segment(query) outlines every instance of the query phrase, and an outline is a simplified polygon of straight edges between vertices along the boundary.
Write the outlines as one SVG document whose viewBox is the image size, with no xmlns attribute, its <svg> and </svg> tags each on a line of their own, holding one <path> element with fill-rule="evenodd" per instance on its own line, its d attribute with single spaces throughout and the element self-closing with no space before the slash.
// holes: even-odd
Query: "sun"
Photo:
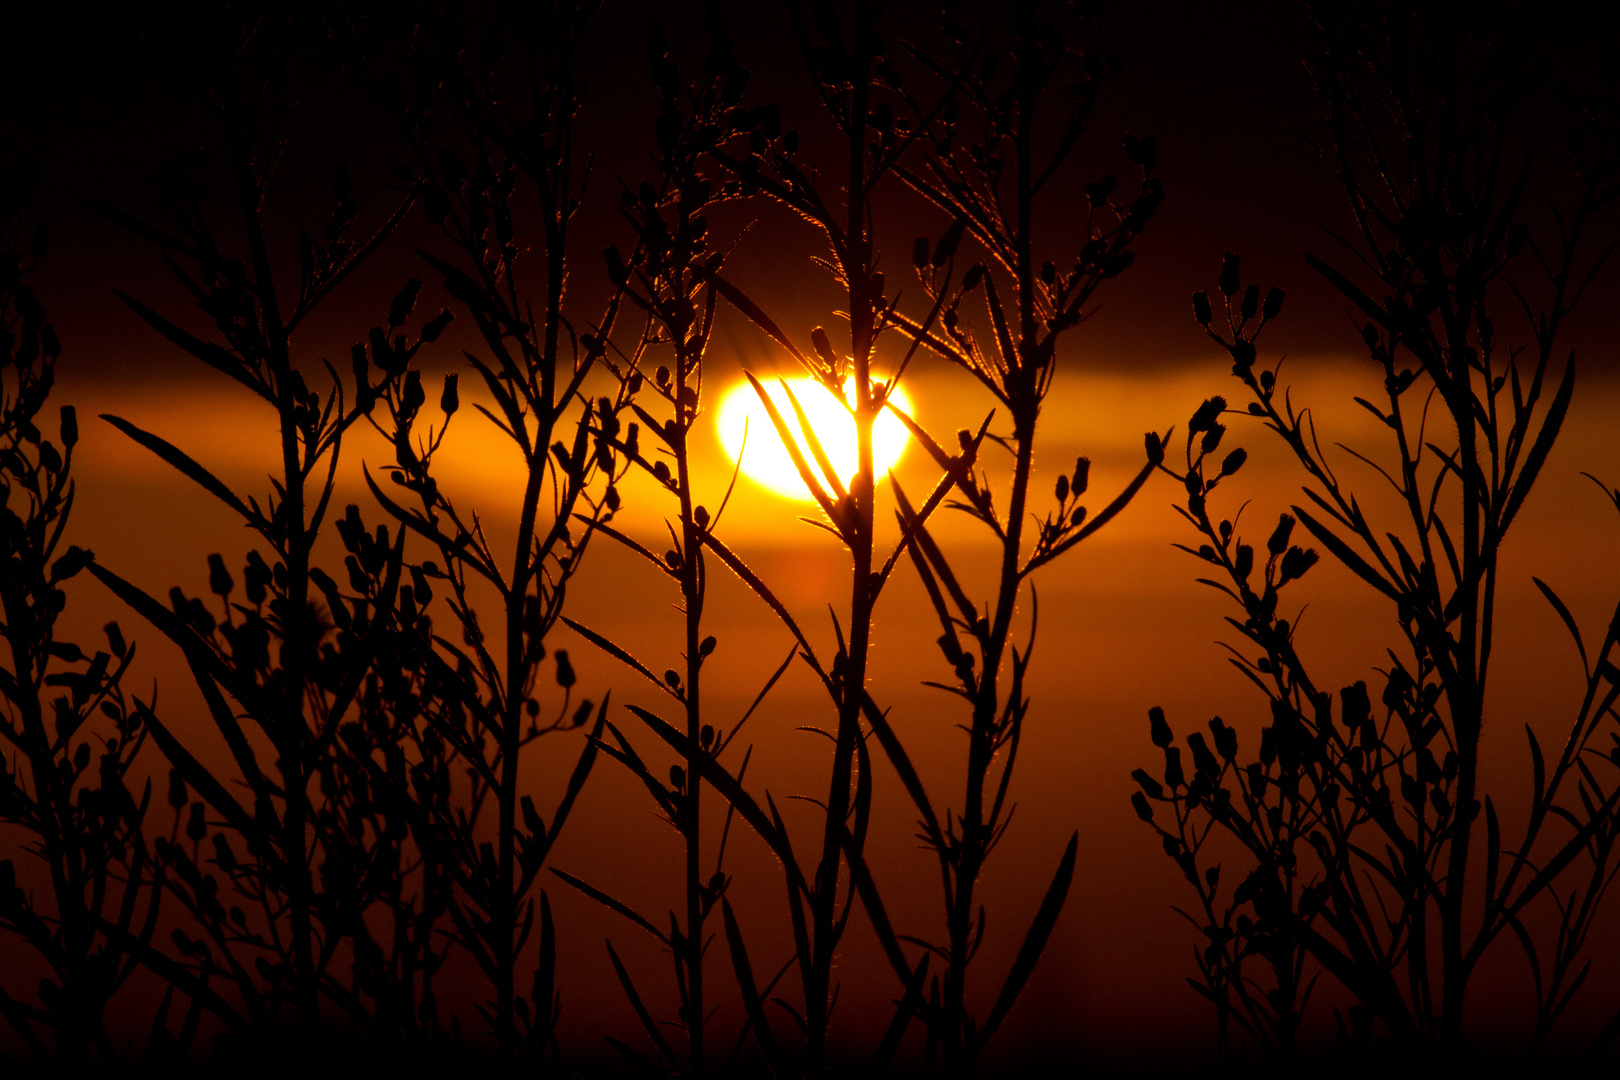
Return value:
<svg viewBox="0 0 1620 1080">
<path fill-rule="evenodd" d="M 718 433 L 722 446 L 749 479 L 786 498 L 812 500 L 755 389 L 744 380 L 725 393 L 718 412 Z M 783 380 L 761 380 L 779 413 L 789 422 L 804 459 L 814 462 L 802 432 L 797 430 L 793 409 L 782 383 L 786 382 L 802 407 L 839 478 L 847 487 L 857 470 L 857 451 L 854 421 L 850 411 L 816 380 L 806 376 Z M 911 435 L 893 411 L 886 408 L 876 421 L 873 433 L 874 472 L 880 477 L 900 461 Z M 901 388 L 895 386 L 888 395 L 895 406 L 912 416 L 911 401 Z M 845 381 L 845 398 L 853 404 L 854 381 Z"/>
</svg>

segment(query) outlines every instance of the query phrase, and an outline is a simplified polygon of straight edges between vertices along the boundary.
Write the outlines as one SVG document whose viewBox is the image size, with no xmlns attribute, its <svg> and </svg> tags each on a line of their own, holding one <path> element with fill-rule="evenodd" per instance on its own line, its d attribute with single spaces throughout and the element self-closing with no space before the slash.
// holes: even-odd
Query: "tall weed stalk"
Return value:
<svg viewBox="0 0 1620 1080">
<path fill-rule="evenodd" d="M 600 5 L 561 2 L 535 6 L 503 5 L 474 47 L 453 10 L 425 11 L 408 69 L 381 83 L 414 159 L 413 178 L 425 214 L 453 255 L 419 252 L 476 327 L 480 353 L 465 356 L 490 404 L 475 409 L 509 441 L 516 454 L 511 546 L 499 551 L 484 525 L 492 510 L 472 507 L 442 484 L 435 462 L 460 403 L 459 375 L 446 375 L 439 401 L 441 423 L 422 425 L 426 400 L 416 371 L 407 377 L 406 392 L 389 398 L 384 431 L 395 449 L 388 492 L 368 473 L 370 489 L 402 526 L 423 538 L 439 557 L 412 564 L 418 579 L 442 581 L 461 642 L 436 634 L 423 661 L 435 671 L 445 723 L 438 730 L 472 772 L 469 802 L 436 819 L 454 895 L 455 939 L 476 961 L 494 988 L 494 1001 L 479 1008 L 494 1031 L 501 1059 L 550 1060 L 558 1011 L 557 940 L 548 897 L 535 883 L 595 762 L 608 704 L 574 699 L 575 674 L 566 650 L 555 650 L 546 674 L 547 645 L 598 524 L 611 520 L 619 499 L 613 481 L 622 467 L 610 441 L 630 394 L 628 374 L 620 372 L 616 394 L 590 400 L 588 379 L 614 366 L 605 360 L 621 298 L 613 291 L 592 323 L 581 323 L 567 295 L 570 233 L 585 179 L 574 145 L 581 43 Z M 522 785 L 522 752 L 547 734 L 581 728 L 592 725 L 548 822 Z M 538 950 L 528 995 L 517 986 L 519 962 L 537 925 Z M 493 842 L 481 814 L 488 803 L 494 811 Z M 496 625 L 484 625 L 479 612 L 494 609 Z"/>
<path fill-rule="evenodd" d="M 401 571 L 401 536 L 367 535 L 353 506 L 338 527 L 350 555 L 347 596 L 317 561 L 316 547 L 329 517 L 344 436 L 383 397 L 399 392 L 409 355 L 444 328 L 448 315 L 428 321 L 414 338 L 403 333 L 418 291 L 414 282 L 393 299 L 387 324 L 369 333 L 378 385 L 358 371 L 351 389 L 327 361 L 322 375 L 299 356 L 306 321 L 384 241 L 410 204 L 404 197 L 368 239 L 352 238 L 359 210 L 343 165 L 333 169 L 331 216 L 316 232 L 296 232 L 297 283 L 276 272 L 282 232 L 265 210 L 286 120 L 324 29 L 304 13 L 267 13 L 262 19 L 222 9 L 188 21 L 148 26 L 149 42 L 212 113 L 223 152 L 224 210 L 217 210 L 200 178 L 203 155 L 164 165 L 155 221 L 96 203 L 102 214 L 154 246 L 210 326 L 200 334 L 130 294 L 118 294 L 129 308 L 176 349 L 237 383 L 276 419 L 279 468 L 264 499 L 240 494 L 188 451 L 115 415 L 104 419 L 191 481 L 263 542 L 246 555 L 241 595 L 222 556 L 210 555 L 208 580 L 217 608 L 174 587 L 166 605 L 112 569 L 92 563 L 91 572 L 180 649 L 231 763 L 216 765 L 174 716 L 141 709 L 146 729 L 172 765 L 169 792 L 174 828 L 155 843 L 166 885 L 192 920 L 172 930 L 172 951 L 136 941 L 143 961 L 191 1001 L 177 1038 L 185 1051 L 205 1010 L 253 1047 L 306 1060 L 319 1047 L 327 998 L 342 1007 L 350 1024 L 367 1025 L 358 987 L 342 978 L 340 960 L 380 898 L 399 895 L 401 860 L 388 857 L 401 823 L 367 791 L 367 754 L 380 752 L 374 715 L 371 742 L 354 737 L 362 689 L 392 624 Z M 285 1024 L 301 1034 L 288 1044 L 257 1041 Z"/>
<path fill-rule="evenodd" d="M 658 23 L 654 23 L 648 48 L 660 106 L 656 118 L 659 178 L 623 194 L 620 210 L 638 238 L 628 266 L 614 247 L 607 252 L 609 275 L 646 319 L 627 370 L 636 421 L 623 428 L 608 414 L 600 413 L 597 432 L 604 454 L 618 455 L 677 499 L 676 522 L 664 521 L 671 546 L 661 558 L 639 540 L 601 521 L 595 527 L 646 560 L 676 583 L 683 620 L 681 663 L 656 678 L 651 667 L 588 626 L 569 618 L 569 626 L 660 688 L 684 714 L 684 724 L 672 725 L 652 711 L 632 704 L 630 710 L 660 733 L 678 734 L 682 763 L 672 766 L 666 778 L 655 775 L 631 740 L 610 722 L 614 742 L 602 748 L 639 778 L 685 846 L 683 915 L 670 910 L 668 932 L 618 899 L 558 868 L 558 875 L 648 932 L 673 956 L 679 1003 L 677 1025 L 686 1035 L 685 1055 L 676 1054 L 646 1006 L 632 976 L 608 942 L 612 966 L 661 1062 L 657 1064 L 623 1040 L 609 1036 L 613 1046 L 637 1067 L 701 1077 L 709 1068 L 706 1038 L 711 1012 L 705 978 L 706 922 L 721 903 L 728 939 L 740 933 L 724 894 L 731 880 L 724 872 L 725 841 L 736 809 L 728 807 L 721 839 L 706 873 L 703 839 L 705 771 L 722 755 L 793 658 L 791 651 L 745 714 L 727 731 L 705 707 L 702 668 L 720 642 L 703 630 L 709 563 L 703 547 L 718 527 L 737 475 L 711 512 L 700 498 L 711 482 L 694 471 L 693 451 L 703 419 L 704 361 L 713 336 L 717 294 L 712 281 L 725 256 L 711 247 L 706 211 L 727 193 L 704 174 L 715 171 L 707 151 L 736 137 L 751 115 L 740 107 L 748 76 L 735 59 L 718 8 L 710 7 L 706 78 L 692 91 L 682 84 Z M 640 369 L 668 357 L 654 369 L 650 392 Z M 736 779 L 746 771 L 746 751 Z"/>
<path fill-rule="evenodd" d="M 67 602 L 65 586 L 93 557 L 88 550 L 63 544 L 74 499 L 72 464 L 79 433 L 75 408 L 62 405 L 56 440 L 40 430 L 61 349 L 58 335 L 26 277 L 47 253 L 44 226 L 26 235 L 24 210 L 36 184 L 33 167 L 21 166 L 0 176 L 0 550 L 0 618 L 8 655 L 0 681 L 0 824 L 28 853 L 20 868 L 13 859 L 0 860 L 0 930 L 28 947 L 47 967 L 34 995 L 19 997 L 0 984 L 0 1011 L 28 1054 L 12 1066 L 76 1074 L 121 1068 L 126 1057 L 109 1032 L 108 1008 L 138 967 L 127 943 L 146 944 L 154 932 L 161 901 L 142 827 L 152 792 L 149 780 L 136 795 L 131 772 L 146 741 L 142 706 L 125 695 L 120 683 L 134 654 L 115 622 L 106 624 L 107 649 L 87 657 L 79 645 L 60 636 L 57 625 Z"/>
<path fill-rule="evenodd" d="M 1035 643 L 1037 612 L 1032 576 L 1112 520 L 1147 482 L 1162 456 L 1161 436 L 1146 435 L 1147 462 L 1095 516 L 1080 501 L 1088 491 L 1089 459 L 1056 480 L 1053 505 L 1038 517 L 1031 494 L 1038 420 L 1071 331 L 1081 322 L 1100 288 L 1132 264 L 1131 246 L 1163 199 L 1152 138 L 1126 137 L 1126 156 L 1140 174 L 1133 193 L 1123 197 L 1112 174 L 1085 185 L 1084 201 L 1076 200 L 1068 164 L 1090 125 L 1100 87 L 1120 60 L 1095 46 L 1096 25 L 1031 0 L 1012 3 L 1007 25 L 973 29 L 951 17 L 943 24 L 949 53 L 922 62 L 959 92 L 927 127 L 917 159 L 896 166 L 900 175 L 924 200 L 954 222 L 936 244 L 919 238 L 912 262 L 939 318 L 932 326 L 898 314 L 896 322 L 936 355 L 972 375 L 991 396 L 1005 426 L 990 437 L 1012 457 L 1010 478 L 993 484 L 986 469 L 957 474 L 952 507 L 987 527 L 998 552 L 993 599 L 982 609 L 970 599 L 956 568 L 897 485 L 897 519 L 942 631 L 937 643 L 953 676 L 932 686 L 957 696 L 971 714 L 961 810 L 940 816 L 891 726 L 874 715 L 873 727 L 921 817 L 922 836 L 940 864 L 946 935 L 927 950 L 945 969 L 929 983 L 927 1017 L 930 1058 L 937 1043 L 945 1075 L 962 1075 L 998 1028 L 1029 976 L 1061 911 L 1073 873 L 1079 832 L 1072 836 L 1023 943 L 987 1014 L 975 1017 L 968 1002 L 968 972 L 987 925 L 977 886 L 1012 813 L 1009 795 L 1029 702 L 1025 680 Z M 1085 236 L 1079 252 L 1060 257 L 1050 243 L 1052 208 L 1074 215 L 1078 203 Z M 1029 604 L 1028 635 L 1021 648 L 1012 638 L 1019 603 Z M 958 279 L 953 270 L 963 242 L 980 255 Z M 912 431 L 947 469 L 948 457 L 909 417 Z M 975 331 L 968 311 L 981 302 L 987 324 Z M 1000 64 L 1003 33 L 1010 37 L 1011 71 Z M 996 490 L 1005 491 L 1006 509 L 996 507 Z"/>
<path fill-rule="evenodd" d="M 1535 998 L 1522 1049 L 1533 1060 L 1591 969 L 1585 946 L 1614 873 L 1620 787 L 1601 736 L 1613 733 L 1615 629 L 1589 654 L 1567 606 L 1545 581 L 1533 580 L 1568 628 L 1584 666 L 1580 698 L 1550 759 L 1531 724 L 1523 725 L 1532 796 L 1525 820 L 1503 822 L 1482 770 L 1480 749 L 1493 715 L 1487 680 L 1500 635 L 1498 592 L 1506 537 L 1540 476 L 1573 400 L 1576 363 L 1557 354 L 1564 323 L 1614 250 L 1584 244 L 1616 192 L 1615 66 L 1596 90 L 1563 87 L 1574 178 L 1558 185 L 1549 228 L 1531 227 L 1534 154 L 1517 142 L 1540 78 L 1530 14 L 1447 6 L 1316 9 L 1325 46 L 1314 64 L 1329 134 L 1322 151 L 1348 196 L 1356 231 L 1341 240 L 1355 262 L 1349 270 L 1310 260 L 1363 320 L 1363 344 L 1383 383 L 1380 394 L 1355 400 L 1389 432 L 1386 446 L 1347 450 L 1397 496 L 1389 507 L 1363 503 L 1325 455 L 1309 411 L 1296 405 L 1273 365 L 1258 364 L 1255 337 L 1281 307 L 1282 293 L 1241 285 L 1237 256 L 1226 257 L 1217 298 L 1194 296 L 1195 318 L 1228 352 L 1252 414 L 1305 470 L 1307 502 L 1280 516 L 1261 556 L 1214 507 L 1213 491 L 1245 461 L 1241 448 L 1215 462 L 1228 404 L 1211 397 L 1189 424 L 1182 512 L 1204 540 L 1196 551 L 1241 613 L 1229 620 L 1244 639 L 1232 660 L 1266 697 L 1270 714 L 1252 758 L 1221 718 L 1188 737 L 1189 770 L 1162 711 L 1151 713 L 1152 740 L 1165 751 L 1164 782 L 1138 769 L 1137 812 L 1154 827 L 1200 897 L 1200 990 L 1214 1001 L 1227 1049 L 1234 1027 L 1286 1060 L 1295 1054 L 1301 1017 L 1322 972 L 1357 999 L 1340 1024 L 1345 1044 L 1365 1054 L 1382 1045 L 1407 1064 L 1458 1068 L 1472 1056 L 1464 1010 L 1480 963 L 1504 936 L 1521 948 Z M 1297 525 L 1390 607 L 1398 630 L 1378 683 L 1354 682 L 1334 695 L 1313 678 L 1281 598 L 1319 557 L 1293 541 Z M 1610 1024 L 1592 1053 L 1613 1042 L 1620 1024 Z M 1154 803 L 1171 810 L 1171 821 L 1156 821 Z"/>
</svg>

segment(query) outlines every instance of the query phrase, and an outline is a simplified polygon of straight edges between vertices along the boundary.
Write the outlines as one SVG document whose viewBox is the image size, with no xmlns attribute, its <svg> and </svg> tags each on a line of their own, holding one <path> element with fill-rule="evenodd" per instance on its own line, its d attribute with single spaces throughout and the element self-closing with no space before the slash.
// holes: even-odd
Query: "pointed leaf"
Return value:
<svg viewBox="0 0 1620 1080">
<path fill-rule="evenodd" d="M 576 877 L 553 866 L 551 872 L 584 894 L 628 919 L 646 930 L 666 946 L 670 945 L 669 938 L 653 924 L 622 902 Z"/>
<path fill-rule="evenodd" d="M 641 1023 L 659 1051 L 672 1067 L 676 1067 L 676 1058 L 664 1037 L 645 1006 L 630 976 L 613 947 L 610 940 L 606 945 L 617 977 Z M 626 1045 L 622 1044 L 626 1050 L 631 1049 Z"/>
<path fill-rule="evenodd" d="M 721 897 L 724 928 L 736 978 L 749 1024 L 767 1061 L 773 1069 L 779 1071 L 778 1051 L 753 974 L 747 951 L 734 913 L 728 899 Z"/>
<path fill-rule="evenodd" d="M 1574 618 L 1567 607 L 1552 589 L 1541 578 L 1532 576 L 1533 581 L 1563 621 L 1578 649 L 1583 665 L 1583 672 L 1590 673 L 1590 668 L 1580 632 Z"/>
<path fill-rule="evenodd" d="M 1292 509 L 1298 519 L 1318 540 L 1324 544 L 1345 567 L 1391 599 L 1400 602 L 1401 598 L 1400 592 L 1395 587 L 1349 547 L 1338 535 L 1319 522 L 1306 511 L 1296 505 Z"/>
<path fill-rule="evenodd" d="M 624 649 L 598 633 L 563 615 L 562 621 L 583 637 L 637 672 L 678 701 L 684 702 L 684 695 L 653 674 L 647 667 L 633 657 Z"/>
<path fill-rule="evenodd" d="M 114 293 L 144 321 L 170 341 L 195 358 L 238 381 L 262 397 L 269 398 L 264 389 L 250 376 L 242 359 L 217 344 L 199 339 L 130 295 L 115 289 Z"/>
<path fill-rule="evenodd" d="M 1497 531 L 1498 539 L 1505 534 L 1532 487 L 1556 440 L 1569 407 L 1574 387 L 1574 359 L 1572 355 L 1566 364 L 1561 381 L 1547 414 L 1543 420 L 1535 442 L 1525 460 L 1514 483 L 1506 504 L 1502 511 Z"/>
<path fill-rule="evenodd" d="M 986 1043 L 1010 1010 L 1035 966 L 1062 909 L 1072 878 L 1077 853 L 1078 831 L 1072 835 L 1059 866 L 997 999 L 978 1036 L 979 1046 Z"/>
<path fill-rule="evenodd" d="M 160 437 L 150 433 L 115 415 L 101 413 L 101 418 L 117 428 L 130 438 L 148 449 L 220 500 L 250 523 L 256 523 L 263 520 L 248 508 L 227 486 L 204 467 L 176 447 Z"/>
</svg>

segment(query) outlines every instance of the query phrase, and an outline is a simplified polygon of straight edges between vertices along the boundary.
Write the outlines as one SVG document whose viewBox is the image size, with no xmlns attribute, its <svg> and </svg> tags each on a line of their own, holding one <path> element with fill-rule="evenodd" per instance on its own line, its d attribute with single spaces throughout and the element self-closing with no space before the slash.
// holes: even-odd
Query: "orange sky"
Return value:
<svg viewBox="0 0 1620 1080">
<path fill-rule="evenodd" d="M 1147 1037 L 1208 1047 L 1209 1013 L 1186 985 L 1193 936 L 1171 906 L 1190 899 L 1176 871 L 1129 808 L 1130 770 L 1153 761 L 1144 712 L 1162 704 L 1179 731 L 1219 713 L 1248 734 L 1256 728 L 1256 698 L 1223 658 L 1223 598 L 1193 582 L 1199 565 L 1169 545 L 1192 538 L 1170 507 L 1176 488 L 1160 477 L 1117 522 L 1038 578 L 1041 619 L 1014 824 L 988 871 L 989 932 L 979 963 L 999 980 L 1071 830 L 1080 830 L 1080 866 L 1065 914 L 1003 1042 L 1004 1053 L 1026 1039 L 1058 1038 L 1105 1055 L 1123 1054 Z M 70 538 L 152 593 L 203 592 L 209 551 L 238 562 L 249 537 L 169 469 L 91 415 L 113 411 L 192 452 L 240 490 L 257 491 L 275 464 L 270 414 L 210 372 L 178 386 L 98 381 L 66 371 L 58 400 L 76 403 L 85 422 L 75 464 L 79 496 Z M 1535 572 L 1556 588 L 1594 635 L 1620 595 L 1620 518 L 1580 470 L 1620 484 L 1620 440 L 1613 436 L 1620 383 L 1595 377 L 1580 385 L 1564 437 L 1509 544 L 1487 761 L 1523 797 L 1521 721 L 1554 732 L 1579 676 L 1572 646 L 1528 578 Z M 1092 491 L 1098 505 L 1140 465 L 1142 432 L 1179 425 L 1207 394 L 1240 390 L 1215 359 L 1147 375 L 1073 375 L 1058 381 L 1045 408 L 1036 492 L 1083 453 L 1093 458 Z M 944 675 L 931 612 L 905 564 L 882 599 L 873 644 L 873 687 L 941 803 L 950 803 L 963 746 L 950 699 L 917 683 Z M 605 760 L 551 862 L 657 913 L 678 897 L 679 841 L 651 815 L 644 792 Z M 828 536 L 794 519 L 809 510 L 742 480 L 719 531 L 781 594 L 816 641 L 832 641 L 824 604 L 844 595 L 846 564 Z M 679 623 L 668 582 L 604 540 L 595 547 L 570 597 L 570 615 L 638 652 L 655 671 L 677 660 Z M 1388 614 L 1329 559 L 1292 593 L 1308 603 L 1300 638 L 1328 686 L 1364 678 L 1378 661 Z M 727 726 L 790 646 L 768 612 L 716 566 L 708 619 L 720 642 L 707 691 Z M 821 744 L 796 726 L 828 722 L 823 694 L 796 670 L 750 724 L 756 751 L 749 784 L 781 794 L 823 786 Z M 938 879 L 929 855 L 914 848 L 909 807 L 884 765 L 870 851 L 903 932 L 933 933 Z M 1298 401 L 1316 403 L 1323 439 L 1376 447 L 1376 423 L 1345 402 L 1378 386 L 1365 364 L 1303 357 L 1284 366 Z M 604 972 L 601 938 L 610 933 L 659 996 L 668 964 L 629 927 L 555 881 L 548 885 L 566 939 L 561 963 L 575 971 Z M 463 408 L 441 480 L 501 532 L 511 460 L 484 420 Z M 73 582 L 67 629 L 86 638 L 114 613 L 143 650 L 132 686 L 143 691 L 154 678 L 169 710 L 193 710 L 185 673 L 156 633 L 113 607 L 88 574 Z M 1297 497 L 1297 479 L 1257 428 L 1236 419 L 1230 439 L 1252 452 L 1240 481 L 1223 489 L 1230 509 L 1250 498 L 1246 528 L 1261 533 Z M 740 914 L 772 969 L 788 952 L 769 928 L 780 924 L 778 874 L 756 844 L 734 843 Z M 943 435 L 981 419 L 985 406 L 969 381 L 919 365 L 906 378 L 920 421 Z M 569 986 L 564 1027 L 576 1047 L 634 1024 L 618 990 L 605 979 Z M 565 630 L 550 643 L 571 650 L 585 694 L 659 708 L 658 694 Z M 844 1009 L 887 1008 L 890 977 L 859 929 L 844 944 Z M 937 531 L 976 596 L 990 587 L 970 569 L 990 551 L 965 519 L 947 513 Z M 388 452 L 373 438 L 349 447 L 336 502 L 360 501 L 368 521 L 382 520 L 358 480 L 361 459 L 386 463 Z M 630 483 L 618 526 L 652 543 L 662 532 L 656 494 Z M 716 441 L 699 463 L 717 506 L 730 468 Z M 532 784 L 556 786 L 576 748 L 547 763 L 544 749 L 531 758 Z M 923 491 L 933 478 L 922 454 L 909 453 L 899 473 L 910 491 Z M 1338 455 L 1361 493 L 1377 488 L 1370 470 Z M 1612 998 L 1620 973 L 1609 972 L 1586 999 Z M 201 711 L 191 711 L 197 738 L 207 743 Z"/>
</svg>

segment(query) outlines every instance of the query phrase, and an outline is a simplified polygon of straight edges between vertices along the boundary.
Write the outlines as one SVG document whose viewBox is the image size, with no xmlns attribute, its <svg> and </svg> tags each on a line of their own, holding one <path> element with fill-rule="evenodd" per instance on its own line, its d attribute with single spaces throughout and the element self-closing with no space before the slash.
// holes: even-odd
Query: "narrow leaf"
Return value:
<svg viewBox="0 0 1620 1080">
<path fill-rule="evenodd" d="M 1071 836 L 1065 853 L 1000 993 L 978 1036 L 979 1045 L 986 1043 L 1010 1010 L 1035 966 L 1062 909 L 1072 879 L 1077 853 L 1078 831 Z"/>
<path fill-rule="evenodd" d="M 179 449 L 160 437 L 145 431 L 126 420 L 112 414 L 101 414 L 101 418 L 117 428 L 130 438 L 154 453 L 224 503 L 250 523 L 256 523 L 261 519 L 246 506 L 227 486 L 204 467 Z"/>
</svg>

